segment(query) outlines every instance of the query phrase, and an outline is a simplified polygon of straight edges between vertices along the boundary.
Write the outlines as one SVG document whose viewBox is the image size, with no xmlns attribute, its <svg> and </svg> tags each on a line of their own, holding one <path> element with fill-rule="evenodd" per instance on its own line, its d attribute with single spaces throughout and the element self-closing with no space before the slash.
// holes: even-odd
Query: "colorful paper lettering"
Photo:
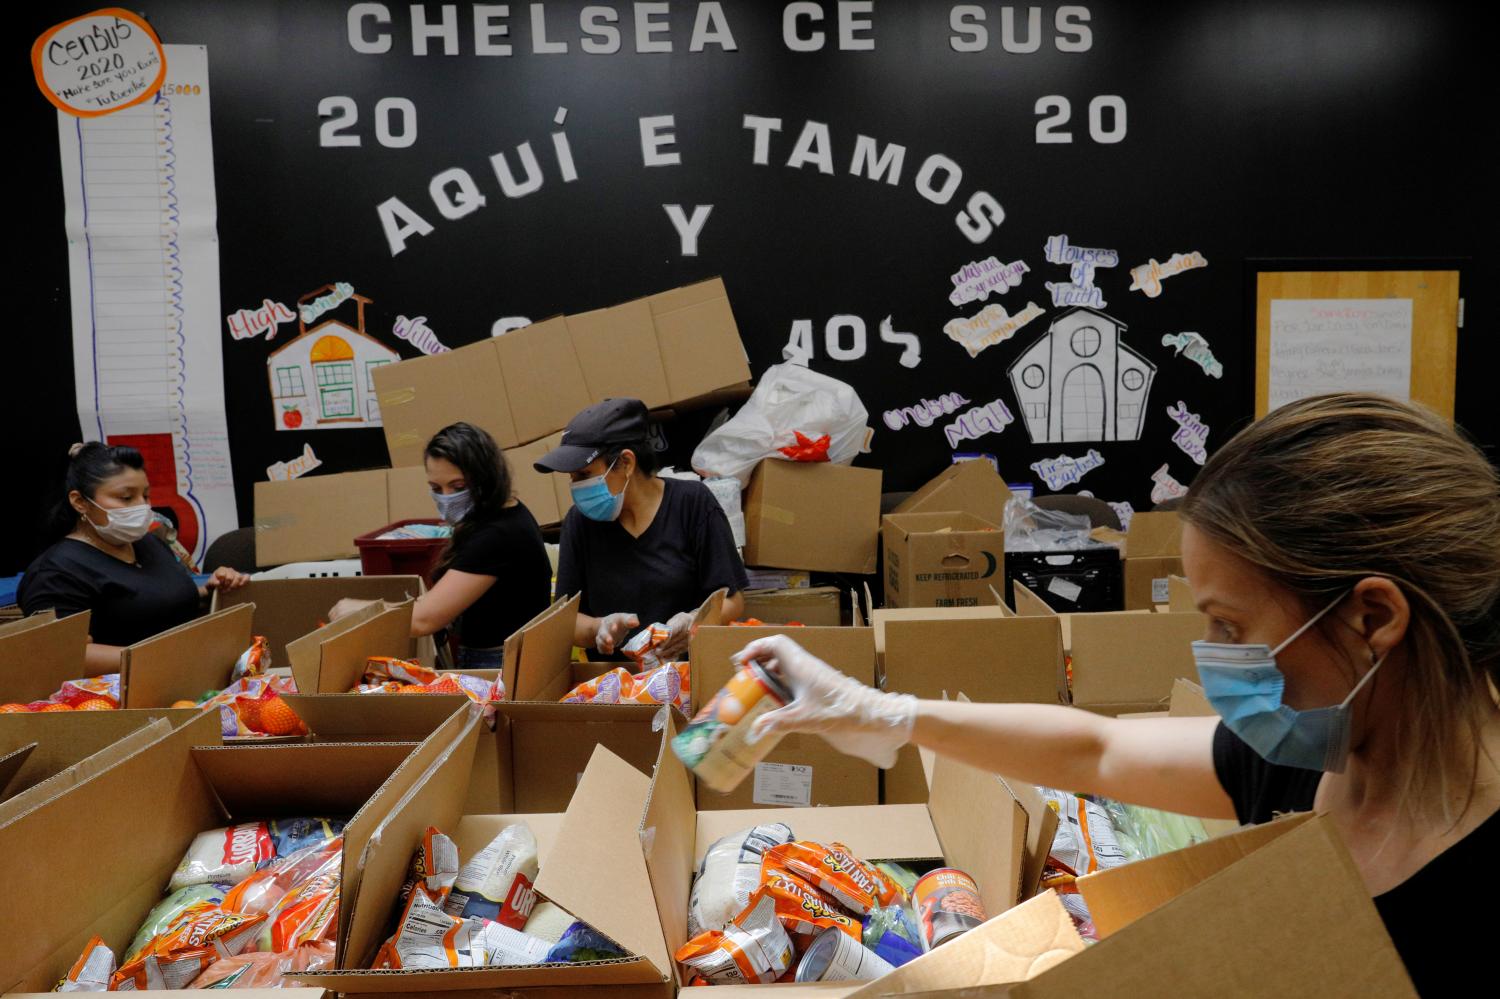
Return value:
<svg viewBox="0 0 1500 999">
<path fill-rule="evenodd" d="M 1216 379 L 1222 377 L 1223 367 L 1213 354 L 1208 343 L 1198 332 L 1183 332 L 1176 334 L 1167 334 L 1162 337 L 1162 345 L 1175 347 L 1175 356 L 1184 356 L 1200 365 L 1206 374 Z"/>
<path fill-rule="evenodd" d="M 1135 267 L 1130 270 L 1132 281 L 1129 290 L 1143 291 L 1148 297 L 1155 298 L 1161 294 L 1163 280 L 1188 270 L 1206 267 L 1209 263 L 1198 251 L 1187 254 L 1174 253 L 1165 263 L 1159 263 L 1153 258 L 1146 264 Z"/>
<path fill-rule="evenodd" d="M 1014 422 L 1014 416 L 1003 401 L 998 399 L 982 407 L 974 407 L 944 429 L 950 448 L 965 440 L 971 440 L 992 433 L 1002 432 L 1010 423 Z"/>
<path fill-rule="evenodd" d="M 950 303 L 955 306 L 961 306 L 974 301 L 982 301 L 992 293 L 999 295 L 1018 285 L 1023 275 L 1029 272 L 1029 267 L 1020 260 L 1004 265 L 993 255 L 982 261 L 968 263 L 956 273 L 950 276 L 954 289 L 949 296 Z"/>
<path fill-rule="evenodd" d="M 1195 414 L 1188 412 L 1184 403 L 1179 401 L 1176 407 L 1168 406 L 1167 413 L 1178 425 L 1178 430 L 1174 433 L 1173 442 L 1201 466 L 1206 460 L 1206 439 L 1211 429 Z"/>
<path fill-rule="evenodd" d="M 1150 495 L 1152 502 L 1157 504 L 1186 495 L 1188 489 L 1179 482 L 1170 474 L 1167 463 L 1163 465 L 1150 476 L 1155 484 Z"/>
<path fill-rule="evenodd" d="M 886 411 L 883 415 L 884 423 L 892 430 L 900 430 L 914 422 L 921 427 L 931 427 L 940 417 L 954 414 L 961 406 L 970 405 L 970 400 L 957 393 L 947 393 L 939 396 L 936 400 L 923 399 L 913 406 L 908 406 Z"/>
<path fill-rule="evenodd" d="M 1010 316 L 1001 304 L 991 304 L 972 317 L 953 319 L 943 326 L 945 334 L 964 347 L 972 358 L 977 357 L 984 349 L 1011 338 L 1019 329 L 1044 314 L 1044 309 L 1029 301 L 1025 308 L 1014 316 Z"/>
<path fill-rule="evenodd" d="M 1077 458 L 1061 454 L 1056 459 L 1045 459 L 1031 464 L 1030 468 L 1040 476 L 1051 490 L 1056 491 L 1066 486 L 1080 481 L 1085 473 L 1104 464 L 1104 459 L 1097 450 L 1090 449 L 1085 456 Z"/>
</svg>

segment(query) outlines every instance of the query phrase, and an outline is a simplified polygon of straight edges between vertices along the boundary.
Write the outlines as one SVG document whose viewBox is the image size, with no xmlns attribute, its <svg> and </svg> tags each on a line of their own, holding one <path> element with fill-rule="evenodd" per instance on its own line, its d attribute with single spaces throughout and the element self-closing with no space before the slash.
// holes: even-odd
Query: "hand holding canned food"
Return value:
<svg viewBox="0 0 1500 999">
<path fill-rule="evenodd" d="M 909 694 L 883 693 L 858 682 L 809 653 L 790 638 L 778 635 L 754 641 L 734 657 L 736 663 L 756 663 L 779 679 L 793 694 L 790 702 L 755 719 L 751 735 L 752 740 L 773 739 L 792 732 L 816 733 L 841 752 L 867 760 L 883 769 L 895 765 L 897 751 L 910 740 L 915 717 L 917 699 Z"/>
</svg>

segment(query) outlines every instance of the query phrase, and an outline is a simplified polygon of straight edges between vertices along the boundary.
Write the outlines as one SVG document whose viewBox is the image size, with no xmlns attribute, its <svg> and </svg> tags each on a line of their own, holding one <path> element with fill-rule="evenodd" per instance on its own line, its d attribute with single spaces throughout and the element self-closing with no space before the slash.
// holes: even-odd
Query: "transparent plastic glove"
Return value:
<svg viewBox="0 0 1500 999">
<path fill-rule="evenodd" d="M 909 741 L 914 724 L 917 699 L 912 695 L 880 692 L 857 681 L 825 663 L 785 636 L 771 636 L 753 642 L 734 657 L 736 662 L 756 662 L 781 679 L 794 694 L 792 702 L 757 719 L 752 734 L 756 739 L 794 732 L 815 733 L 843 753 L 861 758 L 884 769 L 895 765 L 898 750 Z"/>
<path fill-rule="evenodd" d="M 617 646 L 632 629 L 639 627 L 639 620 L 635 615 L 627 612 L 620 612 L 607 615 L 600 619 L 595 633 L 595 649 L 603 654 L 613 654 Z"/>
<path fill-rule="evenodd" d="M 665 623 L 670 635 L 656 651 L 657 658 L 662 662 L 679 660 L 688 651 L 692 635 L 692 628 L 695 617 L 694 612 L 682 612 L 675 615 Z"/>
</svg>

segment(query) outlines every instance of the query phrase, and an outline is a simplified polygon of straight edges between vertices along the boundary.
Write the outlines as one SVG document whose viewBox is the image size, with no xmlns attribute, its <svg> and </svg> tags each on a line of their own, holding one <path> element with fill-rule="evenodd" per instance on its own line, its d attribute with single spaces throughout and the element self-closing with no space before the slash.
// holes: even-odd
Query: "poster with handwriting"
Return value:
<svg viewBox="0 0 1500 999">
<path fill-rule="evenodd" d="M 1374 392 L 1405 400 L 1410 398 L 1412 326 L 1412 299 L 1276 299 L 1271 302 L 1269 373 L 1269 409 L 1322 393 L 1352 391 Z"/>
</svg>

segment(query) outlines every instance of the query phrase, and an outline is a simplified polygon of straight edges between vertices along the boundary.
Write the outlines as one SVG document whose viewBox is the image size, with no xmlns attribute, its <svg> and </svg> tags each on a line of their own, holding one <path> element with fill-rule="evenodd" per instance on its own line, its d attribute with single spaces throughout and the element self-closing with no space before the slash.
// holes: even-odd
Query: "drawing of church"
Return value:
<svg viewBox="0 0 1500 999">
<path fill-rule="evenodd" d="M 397 353 L 366 334 L 364 309 L 372 300 L 357 294 L 350 295 L 357 308 L 357 329 L 337 319 L 324 319 L 308 330 L 300 306 L 333 288 L 327 285 L 298 299 L 299 335 L 271 354 L 267 361 L 273 404 L 275 425 L 277 430 L 339 429 L 382 426 L 372 375 L 373 368 L 400 361 Z"/>
<path fill-rule="evenodd" d="M 1032 343 L 1006 370 L 1020 406 L 1018 411 L 1034 444 L 1138 440 L 1156 365 L 1121 340 L 1126 325 L 1095 309 L 1079 306 L 1058 313 L 1045 333 Z"/>
</svg>

